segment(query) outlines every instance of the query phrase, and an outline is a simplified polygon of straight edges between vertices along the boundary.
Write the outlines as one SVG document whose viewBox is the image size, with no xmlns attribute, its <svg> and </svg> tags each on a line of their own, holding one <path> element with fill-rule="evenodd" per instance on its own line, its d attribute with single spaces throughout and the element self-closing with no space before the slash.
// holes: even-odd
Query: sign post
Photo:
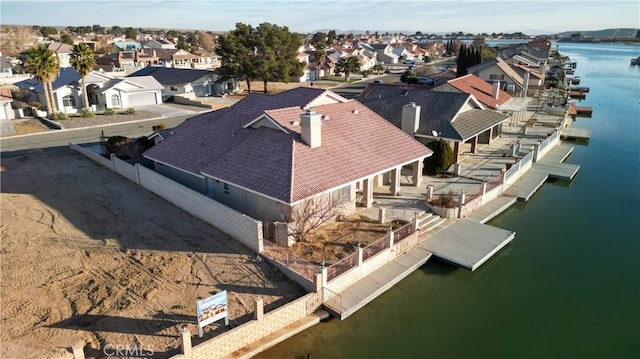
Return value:
<svg viewBox="0 0 640 359">
<path fill-rule="evenodd" d="M 198 321 L 199 337 L 203 338 L 203 327 L 214 322 L 224 318 L 225 320 L 225 326 L 229 326 L 228 313 L 227 291 L 225 290 L 207 298 L 197 301 L 197 315 Z"/>
</svg>

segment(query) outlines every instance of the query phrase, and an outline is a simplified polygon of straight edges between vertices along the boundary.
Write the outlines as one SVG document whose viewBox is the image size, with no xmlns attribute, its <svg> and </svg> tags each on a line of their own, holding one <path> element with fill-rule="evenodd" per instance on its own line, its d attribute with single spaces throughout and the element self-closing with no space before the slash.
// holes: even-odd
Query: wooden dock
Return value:
<svg viewBox="0 0 640 359">
<path fill-rule="evenodd" d="M 574 128 L 570 127 L 571 128 L 563 128 L 561 131 L 560 138 L 564 140 L 569 140 L 573 139 L 582 140 L 589 140 L 591 135 L 591 130 L 587 129 Z"/>
<path fill-rule="evenodd" d="M 574 99 L 578 99 L 583 100 L 581 99 L 586 99 L 586 93 L 579 91 L 570 91 L 569 94 L 570 98 Z"/>
<path fill-rule="evenodd" d="M 424 248 L 424 243 L 396 258 L 339 293 L 325 296 L 330 298 L 324 301 L 323 306 L 334 315 L 343 320 L 373 300 L 427 262 L 433 253 Z"/>
<path fill-rule="evenodd" d="M 426 249 L 430 251 L 439 258 L 446 261 L 474 271 L 502 248 L 512 241 L 515 236 L 515 232 L 510 231 L 478 223 L 474 221 L 466 219 L 461 219 L 438 232 L 426 241 Z"/>
<path fill-rule="evenodd" d="M 593 112 L 593 110 L 591 106 L 576 106 L 576 110 L 577 116 L 586 117 L 591 117 Z"/>
</svg>

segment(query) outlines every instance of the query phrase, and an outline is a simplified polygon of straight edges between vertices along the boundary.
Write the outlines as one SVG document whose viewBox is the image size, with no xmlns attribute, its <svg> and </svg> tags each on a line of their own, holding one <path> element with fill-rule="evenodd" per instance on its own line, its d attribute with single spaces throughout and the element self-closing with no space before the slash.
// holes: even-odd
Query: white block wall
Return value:
<svg viewBox="0 0 640 359">
<path fill-rule="evenodd" d="M 262 223 L 252 218 L 227 207 L 220 203 L 175 182 L 157 173 L 138 164 L 137 167 L 140 181 L 140 185 L 189 213 L 207 222 L 243 243 L 256 252 L 258 249 L 258 238 L 262 238 Z"/>
</svg>

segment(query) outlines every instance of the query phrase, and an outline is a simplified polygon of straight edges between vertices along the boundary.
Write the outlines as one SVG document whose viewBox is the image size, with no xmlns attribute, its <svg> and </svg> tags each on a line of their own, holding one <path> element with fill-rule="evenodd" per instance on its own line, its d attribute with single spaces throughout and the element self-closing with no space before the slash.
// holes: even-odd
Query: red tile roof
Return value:
<svg viewBox="0 0 640 359">
<path fill-rule="evenodd" d="M 471 94 L 484 105 L 495 110 L 497 106 L 503 104 L 512 98 L 509 94 L 501 90 L 499 90 L 498 100 L 493 95 L 493 85 L 472 74 L 471 74 L 450 80 L 446 83 L 465 93 Z"/>
<path fill-rule="evenodd" d="M 197 174 L 203 174 L 287 203 L 292 203 L 308 197 L 428 156 L 433 152 L 355 100 L 347 101 L 329 91 L 309 88 L 298 88 L 274 95 L 252 94 L 231 107 L 197 116 L 188 120 L 173 130 L 173 135 L 145 152 L 145 157 Z M 322 126 L 322 146 L 312 149 L 302 141 L 299 122 L 304 109 L 315 103 L 313 110 L 323 115 Z M 281 126 L 260 126 L 260 121 L 249 127 L 244 126 L 263 115 Z M 337 103 L 328 103 L 323 98 L 339 99 Z"/>
</svg>

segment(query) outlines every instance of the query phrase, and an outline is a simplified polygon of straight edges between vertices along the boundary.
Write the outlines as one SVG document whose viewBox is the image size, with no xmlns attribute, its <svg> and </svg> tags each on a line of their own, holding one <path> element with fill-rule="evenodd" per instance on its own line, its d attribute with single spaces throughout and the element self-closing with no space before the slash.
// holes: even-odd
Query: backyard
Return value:
<svg viewBox="0 0 640 359">
<path fill-rule="evenodd" d="M 232 328 L 252 319 L 254 297 L 262 297 L 267 312 L 304 294 L 302 289 L 243 245 L 213 227 L 69 149 L 25 156 L 2 159 L 1 172 L 1 268 L 0 299 L 2 303 L 0 341 L 0 358 L 17 358 L 72 357 L 69 347 L 79 341 L 85 343 L 86 357 L 103 357 L 102 348 L 108 345 L 141 345 L 154 350 L 154 357 L 166 357 L 177 353 L 180 344 L 179 329 L 186 326 L 193 333 L 197 333 L 195 301 L 223 290 L 228 291 L 230 321 Z M 226 329 L 216 323 L 206 328 L 204 340 Z M 201 341 L 194 336 L 194 346 Z"/>
</svg>

